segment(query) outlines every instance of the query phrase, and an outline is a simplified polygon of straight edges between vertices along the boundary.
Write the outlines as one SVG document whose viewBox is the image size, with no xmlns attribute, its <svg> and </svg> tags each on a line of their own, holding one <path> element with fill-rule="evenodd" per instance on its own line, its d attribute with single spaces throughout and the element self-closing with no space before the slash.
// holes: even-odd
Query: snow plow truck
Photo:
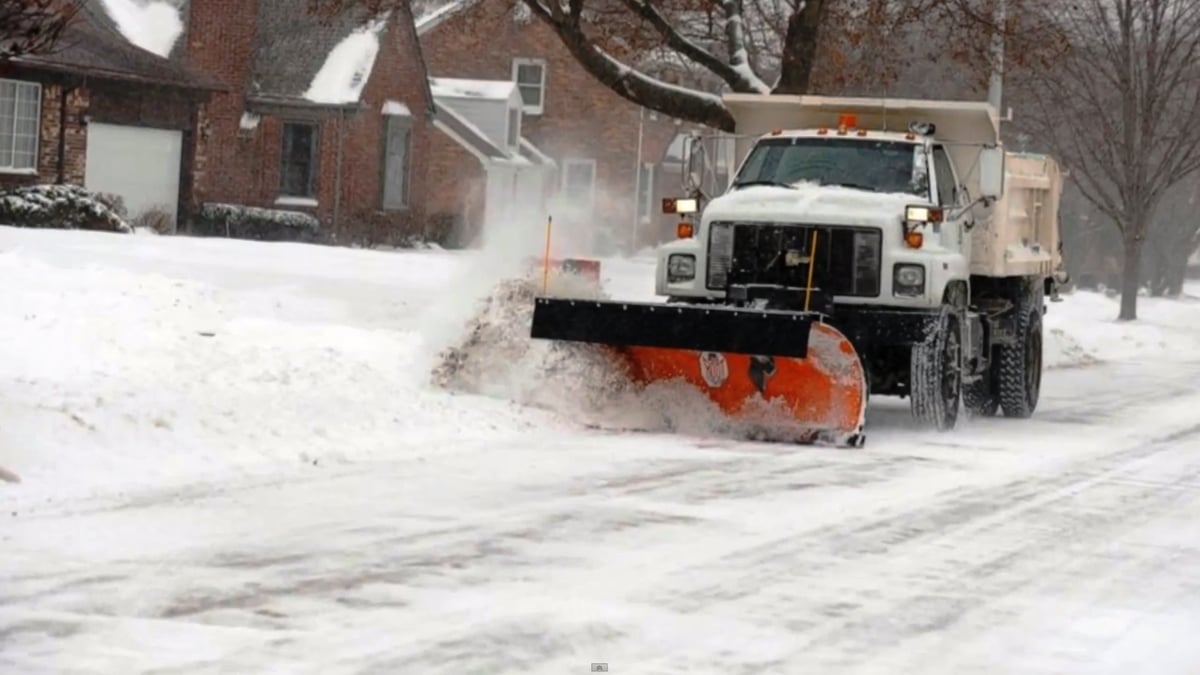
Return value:
<svg viewBox="0 0 1200 675">
<path fill-rule="evenodd" d="M 956 426 L 962 409 L 972 416 L 1030 417 L 1037 407 L 1041 382 L 1045 301 L 1066 279 L 1062 266 L 1058 214 L 1063 177 L 1057 162 L 1049 156 L 1007 152 L 1001 144 L 999 111 L 985 102 L 730 94 L 724 99 L 735 119 L 737 168 L 720 196 L 663 200 L 664 212 L 679 214 L 677 237 L 658 250 L 655 288 L 663 303 L 641 303 L 538 296 L 530 333 L 536 339 L 591 343 L 604 350 L 638 383 L 681 380 L 700 390 L 730 418 L 764 419 L 782 438 L 852 447 L 864 445 L 867 400 L 870 395 L 907 397 L 919 425 L 948 431 Z"/>
</svg>

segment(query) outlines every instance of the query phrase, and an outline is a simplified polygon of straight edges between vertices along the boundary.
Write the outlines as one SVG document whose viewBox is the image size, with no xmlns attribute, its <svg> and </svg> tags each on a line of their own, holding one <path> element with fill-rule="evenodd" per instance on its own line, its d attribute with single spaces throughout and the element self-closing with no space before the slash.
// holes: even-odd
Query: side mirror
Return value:
<svg viewBox="0 0 1200 675">
<path fill-rule="evenodd" d="M 988 200 L 998 200 L 1004 193 L 1005 171 L 1005 157 L 1004 150 L 1000 147 L 990 147 L 982 149 L 980 157 L 980 179 L 981 197 Z"/>
</svg>

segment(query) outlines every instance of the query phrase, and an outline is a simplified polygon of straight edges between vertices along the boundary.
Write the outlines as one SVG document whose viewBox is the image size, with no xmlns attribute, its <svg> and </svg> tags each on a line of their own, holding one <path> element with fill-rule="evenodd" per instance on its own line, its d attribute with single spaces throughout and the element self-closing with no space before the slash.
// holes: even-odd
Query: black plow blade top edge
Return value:
<svg viewBox="0 0 1200 675">
<path fill-rule="evenodd" d="M 530 336 L 536 339 L 571 341 L 618 346 L 651 347 L 806 358 L 810 326 L 820 316 L 812 313 L 661 304 L 655 303 L 537 298 Z"/>
</svg>

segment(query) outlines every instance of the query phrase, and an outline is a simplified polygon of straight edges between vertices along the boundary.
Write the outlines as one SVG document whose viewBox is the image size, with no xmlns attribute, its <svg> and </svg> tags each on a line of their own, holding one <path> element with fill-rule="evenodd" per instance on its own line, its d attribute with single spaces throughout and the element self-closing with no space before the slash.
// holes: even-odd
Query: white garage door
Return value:
<svg viewBox="0 0 1200 675">
<path fill-rule="evenodd" d="M 90 123 L 87 132 L 87 150 L 84 187 L 93 192 L 117 194 L 123 198 L 131 221 L 148 210 L 161 210 L 168 214 L 173 224 L 177 213 L 183 141 L 181 131 Z"/>
</svg>

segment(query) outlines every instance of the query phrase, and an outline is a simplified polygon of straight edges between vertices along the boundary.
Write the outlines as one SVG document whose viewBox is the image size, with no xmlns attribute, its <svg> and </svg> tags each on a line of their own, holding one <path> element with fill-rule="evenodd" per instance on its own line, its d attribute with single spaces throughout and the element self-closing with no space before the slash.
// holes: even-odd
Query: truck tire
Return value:
<svg viewBox="0 0 1200 675">
<path fill-rule="evenodd" d="M 998 413 L 1000 408 L 998 366 L 993 358 L 987 371 L 981 375 L 977 380 L 963 384 L 963 397 L 964 407 L 970 417 L 977 418 L 993 417 Z"/>
<path fill-rule="evenodd" d="M 925 341 L 913 346 L 910 369 L 911 412 L 913 417 L 919 424 L 942 431 L 953 429 L 957 423 L 959 406 L 962 399 L 962 318 L 960 312 L 946 304 L 933 324 L 931 332 Z"/>
<path fill-rule="evenodd" d="M 1016 304 L 1015 339 L 1013 344 L 999 346 L 998 377 L 999 400 L 1005 416 L 1012 418 L 1028 418 L 1032 416 L 1039 401 L 1043 359 L 1042 298 L 1038 293 L 1028 293 Z"/>
</svg>

